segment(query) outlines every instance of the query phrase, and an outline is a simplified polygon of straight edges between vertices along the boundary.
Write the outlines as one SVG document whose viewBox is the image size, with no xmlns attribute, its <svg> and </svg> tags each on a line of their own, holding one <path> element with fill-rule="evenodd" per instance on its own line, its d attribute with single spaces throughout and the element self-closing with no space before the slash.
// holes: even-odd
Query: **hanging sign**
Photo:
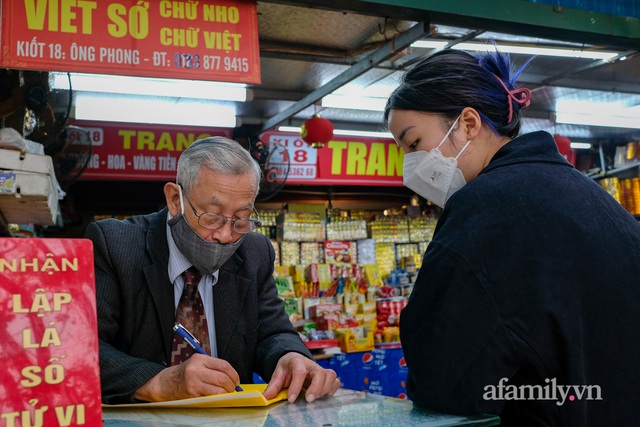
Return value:
<svg viewBox="0 0 640 427">
<path fill-rule="evenodd" d="M 0 374 L 0 426 L 100 426 L 102 422 L 93 249 L 91 240 L 78 239 L 0 238 L 0 314 L 3 326 L 0 336 L 0 352 L 3 356 Z"/>
<path fill-rule="evenodd" d="M 223 136 L 231 138 L 232 130 L 228 128 L 202 128 L 198 127 L 107 122 L 73 121 L 67 131 L 68 144 L 73 146 L 72 151 L 68 146 L 61 155 L 66 152 L 82 163 L 79 167 L 84 169 L 78 178 L 84 180 L 95 180 L 99 179 L 118 180 L 175 181 L 178 159 L 182 152 L 196 140 L 212 136 Z M 64 164 L 64 159 L 54 159 L 54 165 Z"/>
<path fill-rule="evenodd" d="M 286 146 L 289 150 L 290 168 L 286 184 L 331 185 L 348 185 L 403 186 L 402 170 L 404 153 L 391 138 L 348 137 L 336 135 L 322 148 L 317 149 L 309 146 L 298 134 L 283 132 L 273 132 L 269 131 L 261 135 L 261 140 L 269 145 L 276 143 Z"/>
<path fill-rule="evenodd" d="M 312 147 L 303 140 L 299 134 L 271 133 L 269 132 L 261 136 L 261 140 L 266 144 L 269 151 L 273 150 L 277 146 L 285 147 L 288 152 L 289 164 L 287 182 L 295 182 L 295 180 L 300 180 L 306 182 L 317 178 L 317 149 Z"/>
<path fill-rule="evenodd" d="M 2 67 L 51 71 L 82 72 L 138 76 L 251 83 L 260 83 L 259 50 L 256 2 L 243 0 L 230 1 L 218 0 L 157 1 L 121 0 L 68 1 L 63 0 L 2 1 Z"/>
</svg>

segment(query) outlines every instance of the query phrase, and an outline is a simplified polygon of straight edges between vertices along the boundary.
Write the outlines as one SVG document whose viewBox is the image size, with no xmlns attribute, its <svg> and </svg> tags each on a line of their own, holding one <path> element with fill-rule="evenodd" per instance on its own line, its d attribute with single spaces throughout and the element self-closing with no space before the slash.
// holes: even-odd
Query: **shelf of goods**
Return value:
<svg viewBox="0 0 640 427">
<path fill-rule="evenodd" d="M 616 199 L 627 211 L 636 216 L 640 215 L 640 177 L 637 176 L 639 170 L 640 161 L 634 161 L 631 163 L 622 165 L 605 173 L 594 177 L 604 189 Z"/>
<path fill-rule="evenodd" d="M 614 158 L 614 164 L 612 169 L 607 169 L 602 145 L 599 146 L 602 169 L 602 173 L 587 175 L 595 180 L 621 204 L 625 209 L 638 218 L 640 215 L 640 179 L 638 176 L 640 172 L 640 142 L 636 141 L 632 141 L 623 146 L 617 146 Z"/>
<path fill-rule="evenodd" d="M 399 347 L 399 326 L 400 312 L 406 304 L 427 246 L 432 237 L 436 219 L 428 217 L 388 216 L 376 216 L 366 220 L 364 211 L 329 211 L 322 212 L 289 212 L 259 211 L 263 226 L 258 231 L 270 237 L 276 253 L 275 274 L 277 287 L 291 321 L 317 357 L 338 353 L 370 352 L 375 349 Z"/>
<path fill-rule="evenodd" d="M 627 211 L 636 216 L 640 215 L 640 177 L 621 179 L 615 177 L 603 178 L 600 181 L 600 185 L 620 203 Z"/>
</svg>

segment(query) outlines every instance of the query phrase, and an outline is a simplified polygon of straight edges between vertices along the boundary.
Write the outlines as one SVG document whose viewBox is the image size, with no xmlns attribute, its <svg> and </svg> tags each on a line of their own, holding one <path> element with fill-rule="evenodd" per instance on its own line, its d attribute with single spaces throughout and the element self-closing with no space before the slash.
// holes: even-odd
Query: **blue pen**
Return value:
<svg viewBox="0 0 640 427">
<path fill-rule="evenodd" d="M 199 340 L 188 331 L 184 326 L 179 323 L 176 323 L 173 328 L 174 332 L 179 336 L 185 340 L 185 342 L 193 348 L 195 352 L 202 354 L 207 354 L 205 350 L 200 346 Z M 240 386 L 236 386 L 235 391 L 239 392 L 244 391 Z"/>
<path fill-rule="evenodd" d="M 185 340 L 185 342 L 193 348 L 195 352 L 202 354 L 207 354 L 205 350 L 201 347 L 199 342 L 184 326 L 179 323 L 176 323 L 173 328 L 173 329 L 177 334 L 179 336 Z"/>
</svg>

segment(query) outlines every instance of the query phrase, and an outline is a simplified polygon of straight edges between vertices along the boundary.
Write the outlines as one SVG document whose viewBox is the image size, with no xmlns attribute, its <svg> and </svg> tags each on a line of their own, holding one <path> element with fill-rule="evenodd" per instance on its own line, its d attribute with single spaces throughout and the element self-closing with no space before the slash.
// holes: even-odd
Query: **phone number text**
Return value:
<svg viewBox="0 0 640 427">
<path fill-rule="evenodd" d="M 219 71 L 217 70 L 240 72 L 249 72 L 249 62 L 248 58 L 241 58 L 194 54 L 175 53 L 173 58 L 174 66 L 178 68 L 191 69 L 199 69 Z"/>
</svg>

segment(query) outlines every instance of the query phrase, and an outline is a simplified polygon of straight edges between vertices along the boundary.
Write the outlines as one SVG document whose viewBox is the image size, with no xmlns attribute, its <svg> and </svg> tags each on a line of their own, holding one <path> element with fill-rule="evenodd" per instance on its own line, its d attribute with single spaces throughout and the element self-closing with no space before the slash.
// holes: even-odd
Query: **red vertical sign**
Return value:
<svg viewBox="0 0 640 427">
<path fill-rule="evenodd" d="M 102 426 L 98 352 L 98 345 L 93 247 L 89 240 L 78 239 L 0 238 L 0 332 L 0 350 L 3 365 L 0 371 L 0 426 Z"/>
</svg>

